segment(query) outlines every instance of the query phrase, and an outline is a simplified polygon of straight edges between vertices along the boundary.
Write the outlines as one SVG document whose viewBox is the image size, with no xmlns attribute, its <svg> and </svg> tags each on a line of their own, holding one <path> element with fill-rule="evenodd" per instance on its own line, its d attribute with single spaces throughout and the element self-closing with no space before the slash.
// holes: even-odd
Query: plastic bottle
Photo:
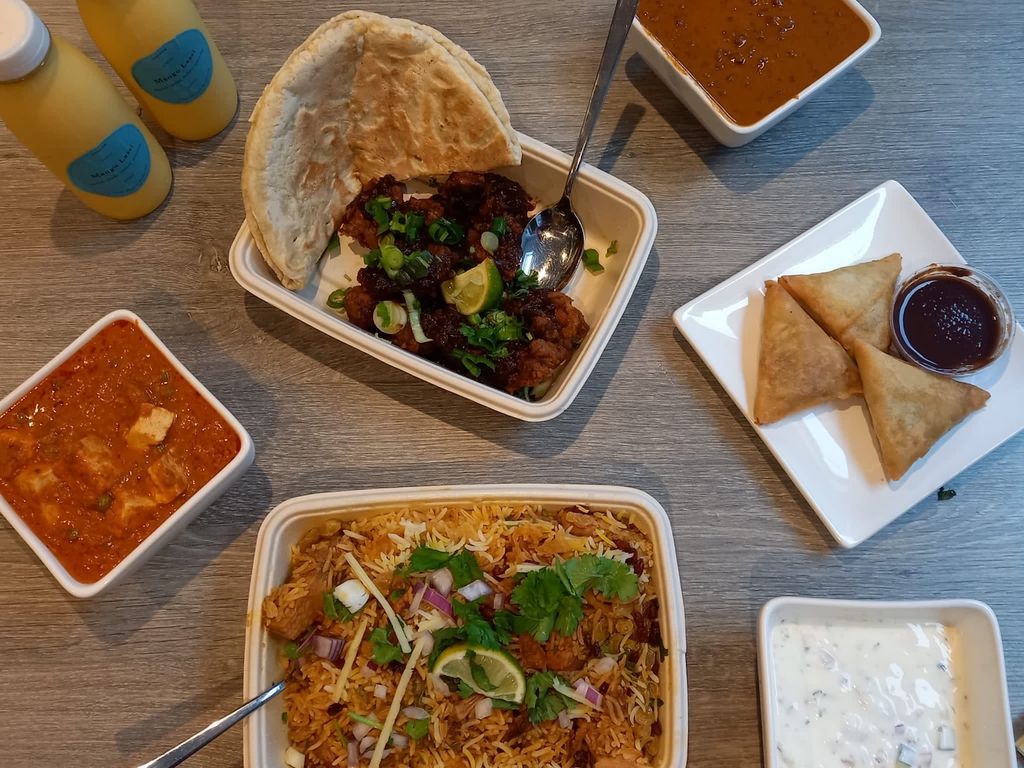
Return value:
<svg viewBox="0 0 1024 768">
<path fill-rule="evenodd" d="M 22 0 L 0 0 L 0 118 L 20 141 L 86 205 L 104 215 L 120 219 L 138 218 L 154 210 L 168 195 L 172 178 L 170 166 L 162 148 L 100 68 L 73 45 L 50 32 L 40 19 Z"/>
<path fill-rule="evenodd" d="M 238 97 L 234 81 L 216 45 L 210 36 L 192 0 L 77 0 L 78 9 L 88 31 L 99 49 L 142 105 L 168 133 L 185 140 L 202 140 L 218 134 L 230 123 L 237 109 Z"/>
</svg>

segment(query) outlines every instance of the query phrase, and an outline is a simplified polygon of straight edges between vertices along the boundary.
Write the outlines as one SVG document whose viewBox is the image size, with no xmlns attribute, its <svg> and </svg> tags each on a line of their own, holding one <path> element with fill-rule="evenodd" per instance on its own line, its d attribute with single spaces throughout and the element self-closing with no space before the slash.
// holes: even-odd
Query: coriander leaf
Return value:
<svg viewBox="0 0 1024 768">
<path fill-rule="evenodd" d="M 539 288 L 539 279 L 536 272 L 526 273 L 520 268 L 513 279 L 512 287 L 509 293 L 510 298 L 519 298 L 524 296 L 532 290 Z"/>
<path fill-rule="evenodd" d="M 462 549 L 451 556 L 447 565 L 452 574 L 456 588 L 461 588 L 472 582 L 483 578 L 483 572 L 474 554 L 468 550 Z"/>
<path fill-rule="evenodd" d="M 638 582 L 635 573 L 627 564 L 609 557 L 602 557 L 591 554 L 583 554 L 557 565 L 556 569 L 562 577 L 563 582 L 573 593 L 582 597 L 588 590 L 596 591 L 606 597 L 627 601 L 635 597 L 638 591 Z"/>
<path fill-rule="evenodd" d="M 411 573 L 419 573 L 437 570 L 446 566 L 451 556 L 450 553 L 425 546 L 420 546 L 413 551 L 408 562 L 408 568 Z"/>
<path fill-rule="evenodd" d="M 474 683 L 481 691 L 488 692 L 494 690 L 497 686 L 490 681 L 483 666 L 476 660 L 476 654 L 471 650 L 467 652 L 467 658 L 469 665 L 471 675 Z"/>
<path fill-rule="evenodd" d="M 517 710 L 519 709 L 520 705 L 513 702 L 500 699 L 491 699 L 492 707 L 496 709 Z"/>
<path fill-rule="evenodd" d="M 554 619 L 553 630 L 565 637 L 572 637 L 584 615 L 582 601 L 578 596 L 566 594 L 559 600 L 557 613 Z"/>
<path fill-rule="evenodd" d="M 389 640 L 387 631 L 383 628 L 379 627 L 373 630 L 370 635 L 370 640 L 373 647 L 373 659 L 376 664 L 384 666 L 393 662 L 400 662 L 403 657 L 400 647 L 394 644 Z"/>
<path fill-rule="evenodd" d="M 557 718 L 559 713 L 570 708 L 574 703 L 571 699 L 559 693 L 551 687 L 558 676 L 551 672 L 538 672 L 529 677 L 526 684 L 526 690 L 524 702 L 527 709 L 530 722 L 536 724 Z"/>
<path fill-rule="evenodd" d="M 452 603 L 453 611 L 457 617 L 463 621 L 463 628 L 466 640 L 470 643 L 492 649 L 499 649 L 507 645 L 510 639 L 510 633 L 490 623 L 480 614 L 480 600 L 472 602 L 463 602 L 455 599 Z"/>
<path fill-rule="evenodd" d="M 465 633 L 463 627 L 445 627 L 433 632 L 434 646 L 428 658 L 428 669 L 433 667 L 438 657 L 449 647 L 465 640 Z"/>
<path fill-rule="evenodd" d="M 299 646 L 294 642 L 288 642 L 284 647 L 285 656 L 290 660 L 296 660 L 300 657 Z"/>
<path fill-rule="evenodd" d="M 514 627 L 519 634 L 531 634 L 539 642 L 543 643 L 547 641 L 553 628 L 558 624 L 560 633 L 571 634 L 575 629 L 582 614 L 582 601 L 579 597 L 568 592 L 555 569 L 545 568 L 529 572 L 520 584 L 512 591 L 511 602 L 520 607 L 520 614 L 514 619 Z"/>
<path fill-rule="evenodd" d="M 347 622 L 352 620 L 353 616 L 352 612 L 348 610 L 346 606 L 335 598 L 332 592 L 327 591 L 323 595 L 323 612 L 329 620 Z"/>
<path fill-rule="evenodd" d="M 409 720 L 405 726 L 405 731 L 409 738 L 415 741 L 421 740 L 427 736 L 430 722 L 429 718 L 415 720 Z"/>
</svg>

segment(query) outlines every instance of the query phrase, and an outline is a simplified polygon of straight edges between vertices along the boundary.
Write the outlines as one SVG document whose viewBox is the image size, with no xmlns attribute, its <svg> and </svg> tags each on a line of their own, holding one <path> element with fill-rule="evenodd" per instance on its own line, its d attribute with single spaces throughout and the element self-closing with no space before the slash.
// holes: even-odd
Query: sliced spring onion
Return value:
<svg viewBox="0 0 1024 768">
<path fill-rule="evenodd" d="M 427 587 L 424 592 L 423 601 L 437 609 L 449 617 L 453 617 L 453 609 L 449 600 L 431 587 Z"/>
<path fill-rule="evenodd" d="M 372 717 L 363 715 L 357 712 L 349 711 L 348 714 L 349 718 L 355 722 L 368 726 L 374 729 L 381 730 L 384 725 Z"/>
<path fill-rule="evenodd" d="M 290 746 L 286 749 L 285 758 L 285 764 L 291 768 L 304 768 L 305 762 L 305 755 L 294 748 L 295 747 Z"/>
<path fill-rule="evenodd" d="M 433 572 L 430 576 L 430 582 L 441 595 L 447 597 L 450 593 L 454 584 L 454 578 L 451 572 L 448 568 L 442 568 Z"/>
<path fill-rule="evenodd" d="M 585 268 L 590 272 L 594 274 L 599 274 L 604 271 L 604 267 L 601 265 L 599 253 L 596 249 L 586 249 L 583 254 L 582 258 L 582 262 Z"/>
<path fill-rule="evenodd" d="M 410 291 L 406 290 L 403 294 L 408 314 L 408 320 L 413 332 L 415 340 L 420 343 L 427 343 L 432 341 L 424 332 L 421 324 L 420 309 L 420 305 L 414 294 Z"/>
<path fill-rule="evenodd" d="M 380 252 L 380 265 L 389 277 L 395 278 L 405 263 L 405 256 L 401 250 L 396 246 L 392 244 L 381 245 Z"/>
<path fill-rule="evenodd" d="M 329 308 L 337 310 L 345 308 L 345 298 L 349 288 L 334 289 L 326 299 L 326 303 Z"/>
<path fill-rule="evenodd" d="M 499 244 L 499 240 L 498 235 L 491 231 L 487 231 L 481 234 L 480 243 L 484 250 L 493 255 L 498 250 Z"/>
<path fill-rule="evenodd" d="M 409 653 L 412 647 L 409 641 L 404 623 L 398 618 L 390 604 L 386 599 L 351 553 L 345 553 L 345 558 L 354 573 L 368 591 L 380 604 L 393 628 L 403 653 Z"/>
<path fill-rule="evenodd" d="M 494 218 L 490 227 L 490 231 L 499 237 L 505 234 L 507 230 L 507 221 L 505 217 L 501 216 Z"/>
<path fill-rule="evenodd" d="M 311 649 L 316 655 L 329 661 L 333 662 L 337 659 L 344 647 L 344 640 L 340 638 L 335 638 L 322 635 L 314 635 L 311 640 L 310 645 Z"/>
<path fill-rule="evenodd" d="M 458 593 L 469 602 L 476 600 L 491 594 L 494 590 L 484 580 L 476 580 L 459 589 Z"/>
<path fill-rule="evenodd" d="M 408 320 L 407 312 L 403 306 L 394 301 L 386 300 L 378 303 L 374 309 L 373 320 L 375 327 L 380 331 L 388 335 L 395 335 L 404 328 Z"/>
<path fill-rule="evenodd" d="M 431 239 L 438 243 L 449 245 L 455 244 L 462 240 L 465 234 L 463 227 L 449 219 L 442 217 L 431 223 L 428 227 L 428 233 Z"/>
<path fill-rule="evenodd" d="M 421 638 L 411 650 L 410 655 L 397 686 L 396 691 L 379 737 L 374 753 L 370 762 L 370 768 L 379 768 L 389 739 L 402 706 L 402 699 L 408 686 L 415 667 L 422 653 L 425 641 Z"/>
<path fill-rule="evenodd" d="M 394 203 L 391 197 L 387 196 L 378 196 L 367 201 L 364 206 L 364 210 L 372 216 L 378 226 L 378 233 L 382 233 L 388 230 L 390 223 L 390 217 L 389 213 Z"/>
</svg>

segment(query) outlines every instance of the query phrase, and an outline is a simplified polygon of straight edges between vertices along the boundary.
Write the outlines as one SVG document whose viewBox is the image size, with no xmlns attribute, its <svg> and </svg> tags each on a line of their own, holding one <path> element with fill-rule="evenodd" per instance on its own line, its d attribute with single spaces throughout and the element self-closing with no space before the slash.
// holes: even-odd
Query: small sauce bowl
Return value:
<svg viewBox="0 0 1024 768">
<path fill-rule="evenodd" d="M 971 375 L 987 367 L 1000 358 L 1011 342 L 1016 326 L 1013 310 L 1006 296 L 994 280 L 984 273 L 966 265 L 945 265 L 933 264 L 909 277 L 896 291 L 890 316 L 891 334 L 895 350 L 906 360 L 924 369 L 940 374 L 954 377 Z"/>
</svg>

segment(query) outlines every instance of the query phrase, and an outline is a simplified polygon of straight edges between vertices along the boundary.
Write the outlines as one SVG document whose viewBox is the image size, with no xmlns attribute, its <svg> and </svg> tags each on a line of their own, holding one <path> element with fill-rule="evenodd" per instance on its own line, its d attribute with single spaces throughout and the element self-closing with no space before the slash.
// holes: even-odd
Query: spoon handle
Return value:
<svg viewBox="0 0 1024 768">
<path fill-rule="evenodd" d="M 635 15 L 639 0 L 618 0 L 612 19 L 587 112 L 581 128 L 575 153 L 563 195 L 564 199 L 570 197 L 586 149 L 600 113 Z"/>
<path fill-rule="evenodd" d="M 285 682 L 281 681 L 246 703 L 230 714 L 213 722 L 204 729 L 159 757 L 137 767 L 139 768 L 172 768 L 179 765 L 219 736 L 284 690 Z"/>
</svg>

